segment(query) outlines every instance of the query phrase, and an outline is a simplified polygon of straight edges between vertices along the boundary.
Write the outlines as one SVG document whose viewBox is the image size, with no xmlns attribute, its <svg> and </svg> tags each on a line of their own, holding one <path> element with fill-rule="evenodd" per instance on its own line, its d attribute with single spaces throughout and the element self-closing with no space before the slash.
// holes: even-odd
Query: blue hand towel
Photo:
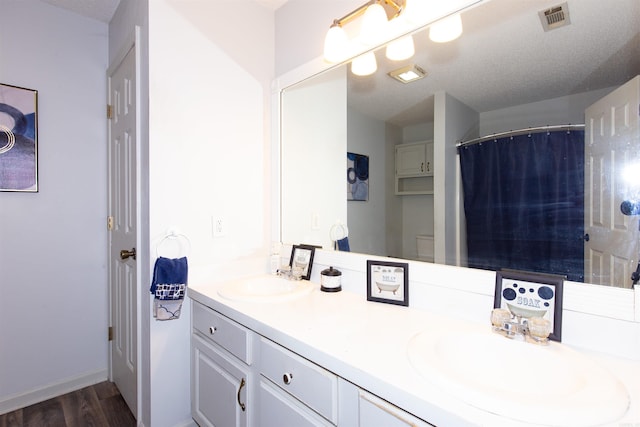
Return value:
<svg viewBox="0 0 640 427">
<path fill-rule="evenodd" d="M 185 257 L 174 259 L 159 257 L 155 263 L 152 283 L 150 292 L 156 295 L 156 298 L 163 299 L 180 299 L 184 297 L 184 288 L 187 284 L 188 270 L 187 258 Z M 160 285 L 174 285 L 172 286 L 159 286 Z"/>
<path fill-rule="evenodd" d="M 338 250 L 341 251 L 345 251 L 349 252 L 350 250 L 349 242 L 347 237 L 344 238 L 337 241 Z"/>
</svg>

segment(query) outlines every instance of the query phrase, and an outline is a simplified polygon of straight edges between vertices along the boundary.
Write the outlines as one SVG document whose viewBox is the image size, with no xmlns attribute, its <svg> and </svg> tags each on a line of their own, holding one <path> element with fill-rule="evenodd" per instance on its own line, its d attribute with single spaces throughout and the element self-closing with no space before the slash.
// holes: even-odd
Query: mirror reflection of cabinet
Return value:
<svg viewBox="0 0 640 427">
<path fill-rule="evenodd" d="M 395 160 L 396 164 L 395 181 L 395 195 L 402 195 L 433 194 L 433 141 L 424 141 L 397 145 L 395 149 Z"/>
</svg>

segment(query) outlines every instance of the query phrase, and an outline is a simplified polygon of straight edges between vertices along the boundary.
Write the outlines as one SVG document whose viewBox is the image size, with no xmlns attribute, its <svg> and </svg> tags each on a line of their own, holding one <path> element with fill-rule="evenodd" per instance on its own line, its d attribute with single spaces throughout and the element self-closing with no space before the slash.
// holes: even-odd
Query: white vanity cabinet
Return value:
<svg viewBox="0 0 640 427">
<path fill-rule="evenodd" d="M 358 427 L 372 427 L 376 426 L 395 427 L 433 427 L 433 425 L 428 423 L 385 401 L 374 395 L 363 390 L 359 390 L 358 395 L 358 408 L 359 416 Z"/>
<path fill-rule="evenodd" d="M 210 309 L 194 301 L 192 307 L 191 366 L 191 406 L 192 416 L 199 426 L 228 427 L 245 427 L 250 425 L 249 416 L 254 409 L 252 393 L 250 389 L 254 382 L 251 365 L 253 361 L 252 342 L 255 334 L 246 328 Z"/>
<path fill-rule="evenodd" d="M 379 427 L 428 427 L 427 423 L 372 394 L 308 359 L 263 336 L 193 299 L 192 306 L 191 362 L 191 405 L 192 417 L 199 426 L 228 427 Z"/>
<path fill-rule="evenodd" d="M 325 426 L 338 425 L 338 377 L 332 373 L 269 340 L 262 338 L 260 342 L 260 359 L 258 363 L 260 374 L 260 389 L 259 394 L 260 418 L 266 425 L 297 426 Z"/>
<path fill-rule="evenodd" d="M 395 182 L 396 186 L 395 190 L 397 195 L 422 194 L 433 194 L 433 178 L 434 170 L 433 159 L 434 155 L 433 148 L 433 141 L 418 142 L 396 145 L 395 152 Z"/>
</svg>

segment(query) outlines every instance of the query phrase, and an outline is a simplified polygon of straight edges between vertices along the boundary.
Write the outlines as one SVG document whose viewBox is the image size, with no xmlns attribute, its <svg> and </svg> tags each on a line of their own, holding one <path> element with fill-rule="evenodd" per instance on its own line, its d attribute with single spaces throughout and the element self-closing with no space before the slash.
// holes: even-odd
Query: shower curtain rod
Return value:
<svg viewBox="0 0 640 427">
<path fill-rule="evenodd" d="M 459 148 L 483 142 L 494 139 L 510 136 L 516 136 L 534 133 L 537 133 L 549 131 L 578 130 L 584 130 L 585 126 L 584 124 L 577 124 L 573 125 L 569 124 L 570 125 L 553 125 L 527 128 L 518 130 L 513 130 L 491 134 L 486 136 L 472 139 L 465 141 L 461 141 L 456 144 L 456 147 Z"/>
</svg>

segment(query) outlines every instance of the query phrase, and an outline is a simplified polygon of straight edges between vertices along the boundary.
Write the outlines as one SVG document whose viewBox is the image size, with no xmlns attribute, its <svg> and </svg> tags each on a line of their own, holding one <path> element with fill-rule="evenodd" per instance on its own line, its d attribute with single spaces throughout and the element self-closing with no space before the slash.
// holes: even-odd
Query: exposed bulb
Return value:
<svg viewBox="0 0 640 427">
<path fill-rule="evenodd" d="M 386 57 L 390 60 L 398 61 L 407 59 L 411 57 L 415 54 L 415 48 L 413 38 L 410 34 L 394 41 L 387 45 L 386 50 Z"/>
<path fill-rule="evenodd" d="M 434 5 L 425 0 L 406 0 L 404 10 L 401 16 L 410 23 L 415 24 L 425 24 L 430 15 L 430 9 Z"/>
<path fill-rule="evenodd" d="M 429 29 L 429 36 L 432 41 L 440 43 L 448 42 L 456 39 L 462 34 L 463 28 L 460 14 L 455 14 L 442 19 L 432 24 Z"/>
<path fill-rule="evenodd" d="M 383 7 L 379 3 L 375 3 L 369 6 L 368 6 L 363 16 L 360 34 L 360 39 L 362 43 L 368 46 L 378 45 L 384 41 L 386 34 L 387 24 L 388 22 L 386 13 Z"/>
<path fill-rule="evenodd" d="M 346 33 L 343 28 L 337 25 L 333 25 L 326 34 L 324 45 L 324 57 L 326 61 L 333 63 L 339 63 L 346 59 L 346 48 L 348 43 L 348 39 Z"/>
<path fill-rule="evenodd" d="M 367 76 L 373 74 L 377 69 L 377 65 L 374 53 L 372 52 L 368 52 L 355 58 L 351 63 L 351 70 L 354 75 L 361 76 Z"/>
</svg>

